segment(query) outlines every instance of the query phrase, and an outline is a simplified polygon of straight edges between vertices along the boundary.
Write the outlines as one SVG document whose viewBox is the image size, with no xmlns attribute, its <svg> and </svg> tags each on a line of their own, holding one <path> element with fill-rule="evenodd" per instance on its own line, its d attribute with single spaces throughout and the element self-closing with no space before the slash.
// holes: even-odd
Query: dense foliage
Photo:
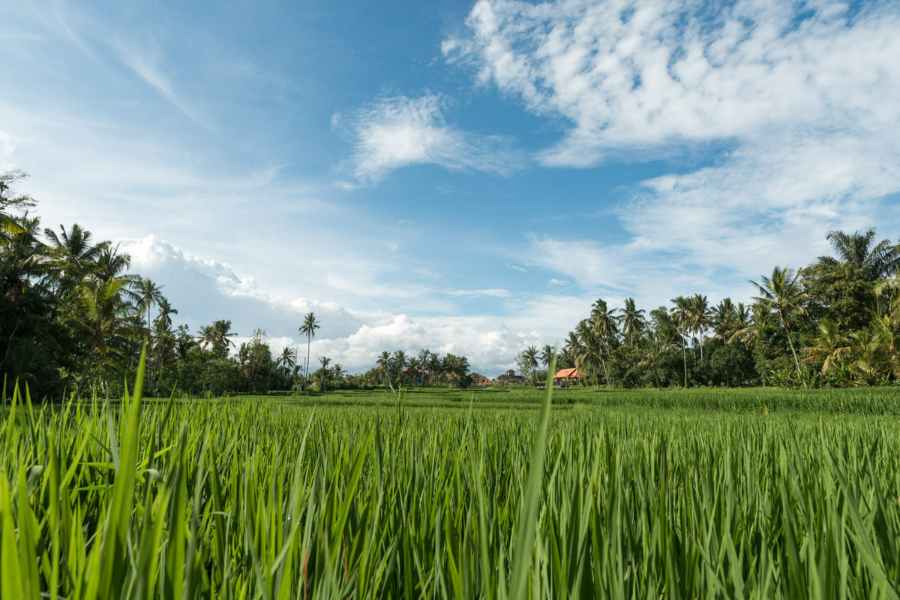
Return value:
<svg viewBox="0 0 900 600">
<path fill-rule="evenodd" d="M 561 350 L 560 365 L 577 367 L 584 383 L 631 387 L 784 385 L 797 386 L 822 385 L 836 386 L 893 384 L 900 379 L 900 244 L 877 240 L 874 229 L 850 234 L 837 231 L 827 234 L 836 256 L 826 256 L 796 271 L 779 267 L 753 283 L 758 293 L 749 307 L 726 298 L 713 306 L 705 295 L 678 296 L 669 305 L 646 312 L 629 297 L 622 308 L 612 308 L 601 298 L 594 303 L 590 315 L 578 323 Z M 539 379 L 540 363 L 547 364 L 554 349 L 530 347 L 518 359 L 522 371 Z"/>
<path fill-rule="evenodd" d="M 58 408 L 30 406 L 17 397 L 0 422 L 0 595 L 4 598 L 195 598 L 456 597 L 461 598 L 694 597 L 895 597 L 900 590 L 900 426 L 895 417 L 859 416 L 823 420 L 817 412 L 731 413 L 689 409 L 659 410 L 655 403 L 694 406 L 725 400 L 717 390 L 640 393 L 646 408 L 563 404 L 559 409 L 485 408 L 481 397 L 526 397 L 523 390 L 480 392 L 475 402 L 454 407 L 377 405 L 398 395 L 370 391 L 372 405 L 307 406 L 308 402 L 236 400 L 142 403 L 138 395 L 119 405 L 72 403 Z M 804 392 L 747 392 L 775 409 L 785 393 L 824 409 L 865 393 L 871 410 L 892 406 L 890 394 L 869 389 Z M 577 390 L 563 392 L 582 399 L 628 397 L 632 392 L 590 393 Z"/>
</svg>

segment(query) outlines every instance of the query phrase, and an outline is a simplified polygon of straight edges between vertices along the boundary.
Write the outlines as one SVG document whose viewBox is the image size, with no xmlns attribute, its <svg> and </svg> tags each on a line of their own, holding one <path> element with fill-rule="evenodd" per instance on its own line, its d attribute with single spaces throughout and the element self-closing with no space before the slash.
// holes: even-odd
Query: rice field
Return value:
<svg viewBox="0 0 900 600">
<path fill-rule="evenodd" d="M 789 393 L 760 390 L 608 393 L 568 390 L 556 393 L 551 406 L 543 392 L 429 392 L 420 394 L 340 393 L 314 398 L 245 398 L 221 400 L 142 400 L 138 380 L 133 396 L 116 403 L 94 401 L 39 408 L 18 394 L 5 400 L 0 444 L 0 595 L 4 598 L 555 598 L 608 597 L 897 598 L 900 586 L 900 394 L 888 389 Z"/>
</svg>

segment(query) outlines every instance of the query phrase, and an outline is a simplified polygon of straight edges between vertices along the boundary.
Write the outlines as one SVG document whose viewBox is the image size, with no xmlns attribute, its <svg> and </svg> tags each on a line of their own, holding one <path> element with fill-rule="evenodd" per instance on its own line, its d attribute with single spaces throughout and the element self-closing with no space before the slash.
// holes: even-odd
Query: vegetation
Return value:
<svg viewBox="0 0 900 600">
<path fill-rule="evenodd" d="M 633 298 L 626 298 L 622 309 L 611 309 L 602 298 L 594 303 L 590 315 L 575 326 L 561 351 L 560 365 L 577 368 L 586 383 L 626 387 L 779 385 L 784 386 L 811 386 L 888 385 L 900 382 L 900 244 L 877 240 L 875 230 L 854 233 L 832 232 L 827 235 L 836 255 L 821 257 L 814 263 L 796 271 L 776 266 L 770 275 L 751 282 L 758 292 L 750 307 L 726 298 L 713 307 L 704 294 L 674 297 L 670 307 L 660 307 L 649 312 L 638 308 Z M 535 347 L 522 352 L 519 363 L 523 373 L 532 373 L 537 368 Z"/>
<path fill-rule="evenodd" d="M 216 320 L 192 334 L 157 284 L 129 272 L 129 256 L 77 225 L 41 231 L 31 198 L 11 192 L 19 174 L 0 177 L 0 368 L 20 381 L 3 385 L 0 426 L 0 597 L 15 599 L 437 597 L 896 597 L 900 591 L 900 406 L 896 393 L 900 289 L 898 248 L 870 233 L 829 235 L 837 253 L 798 271 L 778 268 L 753 284 L 759 293 L 749 307 L 725 299 L 714 307 L 699 294 L 647 312 L 628 299 L 620 310 L 599 299 L 567 339 L 560 366 L 573 365 L 596 386 L 539 392 L 523 385 L 465 390 L 480 378 L 462 355 L 385 351 L 370 371 L 352 376 L 324 355 L 310 372 L 310 345 L 321 325 L 315 313 L 307 314 L 298 330 L 307 340 L 305 360 L 291 347 L 274 356 L 261 329 L 238 343 L 230 320 Z M 556 368 L 555 350 L 548 346 L 526 348 L 518 364 L 532 386 Z M 253 394 L 316 386 L 317 395 L 220 397 L 233 391 Z M 713 389 L 699 385 L 748 386 L 759 383 L 782 388 Z M 31 402 L 64 391 L 63 404 Z M 623 390 L 648 385 L 683 389 Z M 137 370 L 131 390 L 120 382 Z"/>
<path fill-rule="evenodd" d="M 25 176 L 13 172 L 0 177 L 0 374 L 28 385 L 35 398 L 63 398 L 66 390 L 89 396 L 95 387 L 103 397 L 122 393 L 123 379 L 134 369 L 142 344 L 148 342 L 148 364 L 145 387 L 152 395 L 215 395 L 308 389 L 385 386 L 436 385 L 468 386 L 471 382 L 467 358 L 450 354 L 442 357 L 425 349 L 409 359 L 403 351 L 385 354 L 373 370 L 353 376 L 328 357 L 320 357 L 320 369 L 310 373 L 310 346 L 322 324 L 313 312 L 306 314 L 298 330 L 307 340 L 304 365 L 299 364 L 297 349 L 285 348 L 274 357 L 263 330 L 255 330 L 248 340 L 237 346 L 231 320 L 219 319 L 192 333 L 186 325 L 175 325 L 174 318 L 178 313 L 155 282 L 130 272 L 130 257 L 109 241 L 95 241 L 91 232 L 76 224 L 69 228 L 40 230 L 40 220 L 29 213 L 37 204 L 31 197 L 13 194 L 13 186 Z"/>
<path fill-rule="evenodd" d="M 745 399 L 765 397 L 775 410 L 734 413 L 703 408 L 701 398 L 741 396 L 741 391 L 556 392 L 600 404 L 562 405 L 551 411 L 548 396 L 541 411 L 502 407 L 483 398 L 507 395 L 538 405 L 537 392 L 490 390 L 454 407 L 377 404 L 387 393 L 342 392 L 354 404 L 307 405 L 317 397 L 294 400 L 144 401 L 140 378 L 120 404 L 94 402 L 35 407 L 17 393 L 7 402 L 0 428 L 0 592 L 3 598 L 94 598 L 543 597 L 895 597 L 900 591 L 900 422 L 877 415 L 880 408 L 896 410 L 896 398 L 873 390 L 795 391 L 745 391 Z M 826 420 L 796 403 L 792 412 L 780 414 L 775 397 L 814 400 L 818 408 L 836 407 L 851 397 L 877 414 Z M 643 405 L 615 406 L 607 398 L 651 398 Z M 678 410 L 653 407 L 667 398 Z"/>
</svg>

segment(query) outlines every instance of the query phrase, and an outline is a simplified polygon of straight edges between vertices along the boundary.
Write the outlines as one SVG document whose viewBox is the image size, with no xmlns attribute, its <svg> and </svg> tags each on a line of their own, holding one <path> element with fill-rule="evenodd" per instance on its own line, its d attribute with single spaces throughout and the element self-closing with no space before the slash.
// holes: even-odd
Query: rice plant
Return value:
<svg viewBox="0 0 900 600">
<path fill-rule="evenodd" d="M 896 598 L 900 587 L 900 425 L 890 416 L 842 416 L 806 411 L 760 413 L 591 405 L 551 409 L 549 392 L 540 411 L 477 406 L 478 398 L 451 407 L 386 404 L 317 406 L 262 400 L 144 402 L 141 375 L 120 402 L 72 400 L 63 406 L 36 406 L 18 389 L 7 399 L 0 437 L 0 592 L 3 598 L 326 598 L 821 597 Z"/>
</svg>

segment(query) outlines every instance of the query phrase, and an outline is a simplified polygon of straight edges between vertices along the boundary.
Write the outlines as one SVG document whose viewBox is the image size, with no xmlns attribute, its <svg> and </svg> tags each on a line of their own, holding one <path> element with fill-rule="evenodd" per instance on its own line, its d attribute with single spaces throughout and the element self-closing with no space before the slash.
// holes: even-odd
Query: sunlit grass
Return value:
<svg viewBox="0 0 900 600">
<path fill-rule="evenodd" d="M 9 398 L 0 433 L 0 592 L 3 598 L 99 598 L 566 597 L 897 597 L 900 574 L 900 424 L 893 416 L 868 416 L 861 395 L 799 396 L 788 412 L 769 396 L 735 393 L 731 412 L 727 392 L 690 395 L 607 396 L 563 405 L 568 391 L 550 397 L 522 392 L 517 401 L 541 410 L 478 406 L 487 396 L 417 402 L 415 393 L 405 394 L 400 409 L 394 397 L 340 404 L 340 395 L 311 399 L 142 402 L 139 382 L 124 403 L 71 402 L 61 407 L 34 406 L 17 392 Z M 836 415 L 828 403 L 847 402 L 858 415 Z M 681 398 L 683 410 L 668 410 L 663 398 Z M 891 397 L 876 394 L 864 402 L 890 406 Z"/>
</svg>

